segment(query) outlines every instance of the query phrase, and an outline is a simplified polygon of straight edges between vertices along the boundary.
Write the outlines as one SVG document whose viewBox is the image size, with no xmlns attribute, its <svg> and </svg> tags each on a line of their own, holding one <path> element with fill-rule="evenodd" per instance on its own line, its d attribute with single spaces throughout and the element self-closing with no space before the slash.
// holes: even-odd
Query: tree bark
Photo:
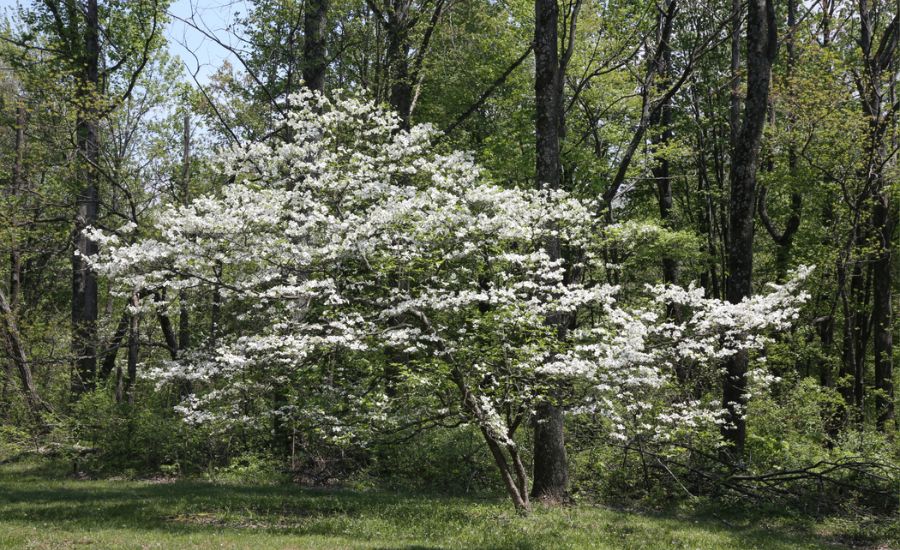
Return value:
<svg viewBox="0 0 900 550">
<path fill-rule="evenodd" d="M 747 36 L 747 92 L 742 122 L 737 141 L 733 144 L 730 177 L 731 194 L 729 204 L 729 225 L 730 245 L 727 256 L 728 277 L 726 281 L 726 299 L 732 303 L 738 303 L 752 294 L 754 223 L 756 200 L 756 175 L 763 127 L 766 119 L 772 66 L 777 50 L 775 20 L 773 0 L 749 0 L 748 5 Z M 727 360 L 723 385 L 723 406 L 726 412 L 722 433 L 733 459 L 739 460 L 743 455 L 746 437 L 745 409 L 747 404 L 747 380 L 748 354 L 741 351 Z"/>
<path fill-rule="evenodd" d="M 12 170 L 12 179 L 10 189 L 10 194 L 15 200 L 19 199 L 24 187 L 24 175 L 25 171 L 24 162 L 26 113 L 24 105 L 20 102 L 17 106 L 16 111 L 15 159 Z M 10 307 L 15 311 L 18 307 L 21 293 L 22 281 L 22 267 L 21 252 L 19 248 L 17 231 L 19 223 L 16 215 L 12 215 L 13 235 L 10 246 L 10 266 L 9 297 Z M 17 204 L 13 206 L 18 213 L 19 204 Z"/>
<path fill-rule="evenodd" d="M 72 257 L 72 344 L 75 366 L 72 383 L 73 393 L 77 396 L 94 388 L 97 368 L 96 348 L 98 307 L 97 278 L 85 259 L 97 254 L 98 245 L 84 234 L 84 229 L 97 225 L 99 209 L 98 177 L 97 168 L 100 159 L 98 118 L 96 102 L 99 91 L 99 60 L 100 56 L 99 25 L 97 0 L 87 0 L 84 7 L 83 49 L 82 62 L 83 72 L 80 79 L 76 128 L 79 188 L 77 199 L 77 210 L 74 227 L 74 243 L 75 253 Z"/>
<path fill-rule="evenodd" d="M 893 355 L 892 274 L 891 264 L 893 235 L 897 220 L 897 211 L 891 207 L 889 193 L 883 193 L 876 197 L 873 212 L 873 223 L 876 234 L 877 243 L 876 257 L 873 267 L 874 289 L 872 319 L 875 378 L 875 387 L 878 391 L 876 399 L 876 424 L 878 429 L 883 431 L 887 423 L 894 418 Z"/>
<path fill-rule="evenodd" d="M 125 384 L 124 393 L 127 398 L 129 404 L 134 404 L 134 393 L 133 389 L 136 381 L 138 355 L 139 349 L 139 314 L 131 314 L 129 326 L 128 345 L 127 374 Z M 135 308 L 139 307 L 139 299 L 136 293 L 132 295 L 131 306 Z"/>
<path fill-rule="evenodd" d="M 411 124 L 411 112 L 413 97 L 413 86 L 409 70 L 410 33 L 412 22 L 410 18 L 410 0 L 390 0 L 390 5 L 387 15 L 386 29 L 388 42 L 387 49 L 387 61 L 390 74 L 390 92 L 389 103 L 400 116 L 402 129 L 409 129 Z"/>
<path fill-rule="evenodd" d="M 742 4 L 741 0 L 732 0 L 731 24 L 730 73 L 731 82 L 730 91 L 730 110 L 729 114 L 730 146 L 733 150 L 737 145 L 738 136 L 740 131 L 741 109 L 740 84 L 740 71 L 741 35 Z"/>
<path fill-rule="evenodd" d="M 191 147 L 191 124 L 189 112 L 185 111 L 183 118 L 183 158 L 181 184 L 181 205 L 187 206 L 190 202 Z M 178 340 L 177 344 L 179 356 L 191 347 L 191 328 L 190 313 L 188 301 L 188 292 L 182 288 L 179 292 L 179 321 Z M 192 383 L 187 379 L 180 385 L 180 392 L 183 397 L 192 392 Z"/>
<path fill-rule="evenodd" d="M 130 322 L 131 314 L 126 306 L 126 310 L 121 316 L 116 329 L 105 350 L 99 374 L 99 378 L 103 380 L 107 379 L 112 372 L 116 365 L 116 360 L 118 352 L 123 340 L 127 334 Z"/>
<path fill-rule="evenodd" d="M 779 233 L 768 215 L 766 200 L 766 187 L 761 187 L 759 194 L 759 202 L 758 206 L 760 218 L 765 228 L 777 246 L 775 261 L 776 282 L 781 283 L 786 279 L 788 271 L 795 236 L 800 227 L 803 201 L 800 193 L 795 191 L 790 194 L 790 212 L 783 231 Z M 790 89 L 790 81 L 797 61 L 795 43 L 797 0 L 788 0 L 787 5 L 788 30 L 786 39 L 787 57 L 786 75 L 788 80 L 786 88 Z M 792 182 L 797 177 L 798 165 L 798 157 L 796 147 L 791 141 L 788 146 L 788 169 Z M 792 122 L 796 117 L 792 111 L 787 116 Z"/>
<path fill-rule="evenodd" d="M 12 311 L 18 310 L 22 284 L 22 261 L 17 232 L 19 227 L 18 213 L 20 208 L 18 203 L 23 188 L 24 180 L 25 114 L 24 106 L 21 102 L 17 104 L 15 133 L 14 158 L 11 181 L 8 187 L 8 195 L 13 199 L 10 223 L 12 230 L 10 241 L 9 305 Z M 8 383 L 12 380 L 15 367 L 15 362 L 12 356 L 5 365 L 6 374 L 1 399 L 7 404 Z"/>
<path fill-rule="evenodd" d="M 656 130 L 650 141 L 656 157 L 651 170 L 657 189 L 657 197 L 661 221 L 663 225 L 671 229 L 673 225 L 672 214 L 673 200 L 669 161 L 665 156 L 659 156 L 660 149 L 664 149 L 673 137 L 671 100 L 666 97 L 660 106 L 651 112 L 649 125 Z M 667 0 L 665 8 L 659 13 L 657 21 L 657 45 L 660 50 L 655 57 L 657 81 L 657 90 L 663 94 L 670 84 L 671 46 L 672 18 L 677 9 L 677 0 Z M 663 283 L 668 284 L 676 284 L 678 279 L 678 262 L 668 254 L 663 254 L 662 261 Z M 680 307 L 670 303 L 666 310 L 668 318 L 679 321 L 681 317 Z M 679 370 L 679 379 L 683 375 Z"/>
<path fill-rule="evenodd" d="M 556 0 L 535 0 L 535 37 L 534 44 L 535 66 L 536 132 L 536 182 L 538 187 L 559 188 L 561 171 L 559 146 L 562 111 L 562 91 L 561 74 L 558 50 L 558 27 L 559 9 Z M 534 469 L 531 496 L 536 499 L 560 501 L 568 497 L 568 471 L 565 447 L 563 410 L 551 401 L 554 397 L 550 396 L 537 406 L 534 422 Z M 562 315 L 554 315 L 548 318 L 548 323 L 556 326 L 559 338 L 565 338 L 567 319 Z M 551 238 L 545 245 L 551 259 L 558 260 L 562 253 L 559 238 Z"/>
<path fill-rule="evenodd" d="M 864 418 L 863 395 L 864 389 L 864 361 L 870 330 L 873 338 L 876 398 L 876 425 L 881 430 L 893 416 L 892 356 L 893 352 L 892 330 L 893 320 L 891 299 L 892 271 L 891 263 L 893 235 L 896 213 L 891 204 L 889 184 L 884 170 L 889 158 L 884 136 L 893 122 L 896 71 L 894 59 L 900 40 L 900 13 L 896 13 L 876 43 L 874 37 L 878 14 L 878 5 L 865 0 L 859 0 L 858 7 L 860 34 L 858 42 L 863 55 L 864 70 L 858 84 L 861 107 L 869 122 L 869 138 L 867 142 L 867 164 L 860 176 L 864 183 L 864 191 L 851 207 L 859 217 L 867 210 L 870 216 L 865 231 L 857 225 L 857 246 L 869 261 L 862 300 L 854 298 L 855 312 L 852 329 L 855 341 L 854 398 L 860 410 L 860 419 Z M 883 106 L 886 94 L 893 107 L 885 114 Z M 867 312 L 870 291 L 872 300 L 871 325 Z M 868 247 L 874 241 L 874 251 Z M 854 273 L 859 270 L 858 263 Z"/>
<path fill-rule="evenodd" d="M 318 92 L 324 92 L 327 63 L 326 36 L 326 28 L 328 4 L 328 0 L 307 0 L 304 13 L 303 79 L 307 87 Z"/>
</svg>

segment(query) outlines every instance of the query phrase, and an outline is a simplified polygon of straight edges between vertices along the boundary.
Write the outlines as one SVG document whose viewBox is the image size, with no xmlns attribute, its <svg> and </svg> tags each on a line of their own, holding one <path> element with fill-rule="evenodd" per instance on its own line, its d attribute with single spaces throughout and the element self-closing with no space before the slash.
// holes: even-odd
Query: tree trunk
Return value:
<svg viewBox="0 0 900 550">
<path fill-rule="evenodd" d="M 303 78 L 307 87 L 318 92 L 324 92 L 327 63 L 326 38 L 326 27 L 328 4 L 328 0 L 307 0 L 304 12 L 304 19 Z"/>
<path fill-rule="evenodd" d="M 786 222 L 784 231 L 779 233 L 770 219 L 767 210 L 765 188 L 761 188 L 759 195 L 759 206 L 760 218 L 768 232 L 777 246 L 775 261 L 776 282 L 782 283 L 786 280 L 795 236 L 800 226 L 802 207 L 802 195 L 797 192 L 792 192 L 790 198 L 790 214 Z M 788 53 L 787 57 L 786 76 L 788 80 L 786 88 L 790 89 L 790 80 L 793 74 L 796 63 L 795 33 L 796 29 L 796 0 L 787 0 L 787 10 L 788 28 L 786 42 Z M 789 174 L 793 185 L 798 173 L 798 157 L 796 147 L 792 141 L 787 150 Z M 796 118 L 795 113 L 791 112 L 786 116 L 792 124 Z M 772 115 L 774 119 L 774 103 Z"/>
<path fill-rule="evenodd" d="M 187 206 L 190 202 L 190 184 L 191 144 L 191 129 L 190 114 L 186 111 L 183 117 L 183 156 L 181 186 L 181 201 L 182 205 Z M 183 289 L 179 294 L 179 337 L 178 346 L 179 350 L 186 350 L 190 345 L 191 340 L 190 323 L 190 316 L 187 301 L 187 297 L 186 293 Z"/>
<path fill-rule="evenodd" d="M 693 114 L 697 129 L 696 166 L 698 177 L 698 193 L 702 200 L 698 222 L 699 233 L 705 236 L 705 244 L 701 249 L 705 255 L 704 268 L 700 275 L 700 285 L 704 288 L 706 297 L 721 297 L 721 291 L 719 287 L 718 266 L 716 259 L 718 255 L 716 230 L 716 205 L 710 185 L 706 152 L 707 139 L 703 128 L 703 124 L 698 96 L 699 92 L 692 86 L 691 95 Z"/>
<path fill-rule="evenodd" d="M 731 84 L 730 89 L 730 109 L 729 114 L 730 146 L 733 150 L 737 145 L 738 136 L 740 131 L 741 100 L 740 93 L 740 69 L 742 0 L 732 0 L 731 24 L 730 73 Z"/>
<path fill-rule="evenodd" d="M 500 440 L 499 434 L 495 433 L 487 427 L 490 423 L 486 418 L 478 400 L 469 389 L 462 372 L 455 367 L 450 374 L 451 378 L 460 392 L 460 396 L 466 408 L 475 420 L 491 453 L 509 495 L 517 511 L 524 514 L 528 513 L 531 508 L 527 490 L 528 479 L 514 442 L 512 442 L 513 433 L 506 434 L 506 442 Z"/>
<path fill-rule="evenodd" d="M 556 0 L 535 0 L 535 38 L 534 43 L 535 67 L 536 129 L 536 182 L 538 187 L 560 188 L 560 161 L 559 138 L 562 102 L 561 97 L 562 89 L 558 50 L 558 6 Z M 538 405 L 534 421 L 534 469 L 531 496 L 537 499 L 559 501 L 567 498 L 568 470 L 564 439 L 562 409 L 552 403 L 551 397 Z M 557 260 L 562 256 L 559 238 L 552 238 L 545 245 L 552 260 Z M 557 326 L 559 338 L 565 338 L 567 322 L 563 315 L 553 315 L 547 322 Z"/>
<path fill-rule="evenodd" d="M 874 288 L 872 320 L 875 376 L 875 387 L 878 391 L 876 399 L 876 422 L 878 429 L 883 431 L 886 424 L 894 418 L 893 364 L 892 366 L 893 344 L 892 329 L 893 325 L 892 306 L 892 272 L 891 265 L 893 234 L 897 216 L 896 210 L 891 210 L 890 198 L 886 192 L 876 197 L 873 212 L 873 221 L 878 243 L 875 262 L 873 266 Z"/>
<path fill-rule="evenodd" d="M 893 352 L 892 325 L 892 252 L 893 232 L 897 214 L 892 206 L 888 178 L 884 172 L 889 157 L 884 136 L 893 121 L 884 115 L 882 107 L 886 94 L 890 103 L 894 105 L 896 72 L 894 58 L 900 39 L 900 13 L 895 13 L 893 19 L 877 42 L 873 40 L 878 17 L 878 4 L 871 5 L 867 0 L 860 0 L 858 5 L 860 26 L 859 44 L 864 56 L 866 80 L 860 84 L 861 107 L 869 122 L 870 136 L 867 153 L 868 163 L 863 177 L 871 194 L 865 197 L 871 204 L 871 235 L 875 249 L 868 252 L 870 282 L 867 277 L 862 316 L 856 319 L 857 335 L 861 340 L 857 346 L 857 363 L 854 394 L 862 395 L 864 370 L 862 364 L 869 335 L 867 331 L 872 328 L 876 399 L 876 425 L 881 431 L 893 416 L 892 356 Z M 867 323 L 865 311 L 868 301 L 870 288 L 872 292 L 871 324 Z M 862 209 L 863 200 L 856 203 L 857 209 Z M 863 241 L 860 248 L 869 246 L 870 242 Z"/>
<path fill-rule="evenodd" d="M 189 112 L 185 111 L 183 118 L 183 158 L 181 184 L 181 205 L 187 206 L 190 202 L 191 135 L 191 125 Z M 178 346 L 179 356 L 191 346 L 191 336 L 190 313 L 188 305 L 188 292 L 182 288 L 179 292 L 179 319 Z M 185 395 L 190 394 L 192 390 L 191 381 L 185 381 L 181 387 L 180 394 Z"/>
<path fill-rule="evenodd" d="M 842 332 L 842 359 L 839 371 L 839 377 L 841 381 L 840 390 L 847 404 L 862 407 L 862 387 L 857 376 L 859 368 L 858 352 L 861 329 L 860 325 L 861 315 L 859 308 L 860 297 L 863 291 L 863 276 L 857 260 L 852 266 L 845 261 L 839 261 L 838 273 L 841 303 L 844 320 Z M 854 237 L 852 246 L 857 246 L 857 238 Z"/>
<path fill-rule="evenodd" d="M 15 157 L 12 172 L 12 176 L 8 190 L 9 197 L 13 198 L 10 223 L 12 230 L 10 241 L 9 307 L 13 312 L 17 311 L 21 294 L 22 282 L 22 262 L 17 233 L 20 223 L 18 219 L 20 208 L 19 200 L 24 181 L 25 113 L 24 104 L 18 103 L 16 113 Z M 10 357 L 5 366 L 6 374 L 1 398 L 5 406 L 8 402 L 7 397 L 8 386 L 13 377 L 13 372 L 16 368 L 14 358 Z"/>
<path fill-rule="evenodd" d="M 212 299 L 210 321 L 210 330 L 209 347 L 214 350 L 218 343 L 218 339 L 221 328 L 221 309 L 222 305 L 221 284 L 220 284 L 223 273 L 223 265 L 221 261 L 217 260 L 214 265 L 214 271 L 216 283 L 214 284 L 212 292 Z"/>
<path fill-rule="evenodd" d="M 730 177 L 731 193 L 729 205 L 730 218 L 729 223 L 730 245 L 727 256 L 728 277 L 726 281 L 726 297 L 730 303 L 738 303 L 752 294 L 754 222 L 756 199 L 756 176 L 761 139 L 767 111 L 771 71 L 776 52 L 776 33 L 773 0 L 749 0 L 748 5 L 747 36 L 747 93 L 740 132 L 733 147 Z M 728 451 L 736 460 L 742 458 L 746 437 L 745 409 L 747 402 L 747 382 L 748 354 L 741 351 L 727 360 L 723 391 L 723 406 L 726 412 L 722 433 L 730 447 Z"/>
<path fill-rule="evenodd" d="M 411 23 L 409 9 L 410 0 L 391 0 L 386 29 L 388 41 L 387 50 L 387 60 L 390 77 L 390 104 L 401 118 L 401 129 L 409 129 L 413 96 L 413 85 L 410 78 L 409 69 L 410 29 Z"/>
<path fill-rule="evenodd" d="M 26 113 L 24 105 L 20 102 L 17 106 L 16 117 L 15 158 L 12 171 L 12 179 L 10 189 L 10 195 L 17 201 L 24 188 L 24 160 Z M 22 269 L 21 252 L 19 248 L 17 231 L 19 223 L 15 212 L 12 217 L 13 232 L 12 241 L 10 245 L 10 266 L 9 297 L 10 307 L 15 311 L 18 307 L 21 293 L 22 279 Z M 20 210 L 16 203 L 13 207 L 16 213 Z"/>
<path fill-rule="evenodd" d="M 129 404 L 134 404 L 134 392 L 133 390 L 136 379 L 138 355 L 139 349 L 139 314 L 132 314 L 130 320 L 129 326 L 128 347 L 127 374 L 125 384 L 124 393 L 127 398 Z M 139 299 L 137 294 L 133 294 L 131 302 L 132 307 L 137 308 L 139 305 Z"/>
<path fill-rule="evenodd" d="M 666 99 L 660 106 L 651 113 L 649 125 L 656 130 L 651 139 L 654 153 L 658 157 L 654 161 L 651 171 L 657 188 L 657 195 L 660 217 L 663 225 L 671 229 L 673 224 L 672 216 L 673 200 L 669 161 L 665 156 L 659 156 L 659 150 L 665 148 L 672 138 L 672 114 L 670 100 Z M 670 84 L 671 47 L 670 42 L 672 27 L 671 21 L 666 18 L 666 13 L 675 13 L 677 0 L 668 0 L 666 8 L 659 13 L 657 21 L 657 43 L 660 50 L 656 56 L 657 90 L 663 94 Z M 663 283 L 676 285 L 678 277 L 678 262 L 668 254 L 662 256 L 662 265 Z M 680 307 L 670 303 L 667 307 L 667 317 L 679 321 L 681 317 Z M 683 376 L 679 371 L 679 379 Z"/>
<path fill-rule="evenodd" d="M 118 323 L 115 331 L 107 346 L 103 355 L 103 359 L 99 373 L 99 378 L 103 380 L 107 379 L 112 372 L 116 365 L 116 360 L 119 348 L 128 331 L 131 315 L 126 306 L 126 310 L 122 315 Z"/>
<path fill-rule="evenodd" d="M 73 393 L 77 396 L 94 388 L 97 367 L 96 350 L 98 302 L 96 275 L 85 260 L 98 252 L 97 244 L 84 234 L 84 229 L 97 225 L 99 204 L 97 167 L 99 163 L 99 128 L 96 103 L 99 90 L 99 26 L 97 0 L 87 0 L 84 13 L 83 50 L 81 83 L 78 88 L 79 100 L 76 128 L 79 188 L 74 233 L 74 243 L 75 253 L 72 257 L 72 331 L 72 343 L 75 366 L 72 383 Z"/>
</svg>

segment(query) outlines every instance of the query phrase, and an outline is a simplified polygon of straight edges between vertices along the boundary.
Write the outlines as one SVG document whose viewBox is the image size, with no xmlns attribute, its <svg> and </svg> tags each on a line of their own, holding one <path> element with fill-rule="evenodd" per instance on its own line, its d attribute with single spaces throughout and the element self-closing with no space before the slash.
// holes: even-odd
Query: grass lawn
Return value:
<svg viewBox="0 0 900 550">
<path fill-rule="evenodd" d="M 517 517 L 508 501 L 484 500 L 373 492 L 307 490 L 291 486 L 253 486 L 187 481 L 168 482 L 107 480 L 79 481 L 55 474 L 45 466 L 19 463 L 0 467 L 0 548 L 297 548 L 466 548 L 577 548 L 750 549 L 840 548 L 848 539 L 832 524 L 781 517 L 720 512 L 647 515 L 584 505 L 564 508 L 537 508 L 530 518 Z M 867 540 L 864 547 L 891 548 L 890 544 Z"/>
</svg>

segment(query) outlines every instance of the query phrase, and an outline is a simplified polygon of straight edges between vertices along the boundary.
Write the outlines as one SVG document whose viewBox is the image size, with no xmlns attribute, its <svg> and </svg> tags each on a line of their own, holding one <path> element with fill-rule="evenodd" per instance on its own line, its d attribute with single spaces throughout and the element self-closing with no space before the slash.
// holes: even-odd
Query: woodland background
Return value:
<svg viewBox="0 0 900 550">
<path fill-rule="evenodd" d="M 898 268 L 900 3 L 877 0 L 715 0 L 253 0 L 220 7 L 234 12 L 233 23 L 223 30 L 204 24 L 201 10 L 179 20 L 231 55 L 204 80 L 168 52 L 164 30 L 172 18 L 166 0 L 41 0 L 10 9 L 0 34 L 0 206 L 2 371 L 0 375 L 0 461 L 32 454 L 63 456 L 91 475 L 156 473 L 295 480 L 312 485 L 344 484 L 453 492 L 497 492 L 501 486 L 477 430 L 461 422 L 424 421 L 388 433 L 370 430 L 364 439 L 334 440 L 304 421 L 245 431 L 186 426 L 174 410 L 184 391 L 146 378 L 153 365 L 206 345 L 237 324 L 241 312 L 222 303 L 218 289 L 200 288 L 178 295 L 179 311 L 137 316 L 82 259 L 98 250 L 83 228 L 98 227 L 113 233 L 128 223 L 148 232 L 151 213 L 162 204 L 183 204 L 230 183 L 214 163 L 218 148 L 286 138 L 280 130 L 288 96 L 303 86 L 329 94 L 340 87 L 393 109 L 405 128 L 424 122 L 445 133 L 440 146 L 472 152 L 487 179 L 512 188 L 532 188 L 538 182 L 603 203 L 607 224 L 651 220 L 673 231 L 671 240 L 615 261 L 608 281 L 632 289 L 648 283 L 698 284 L 707 296 L 738 302 L 801 265 L 817 266 L 804 287 L 811 295 L 793 329 L 780 334 L 766 352 L 767 369 L 780 380 L 749 402 L 746 419 L 722 434 L 733 450 L 721 456 L 698 435 L 695 447 L 674 455 L 638 439 L 615 445 L 602 423 L 571 422 L 550 400 L 536 409 L 537 427 L 519 432 L 526 462 L 534 469 L 533 497 L 654 504 L 698 497 L 774 501 L 809 511 L 851 508 L 896 513 L 899 477 L 895 405 Z M 725 366 L 735 383 L 701 390 L 727 403 L 742 400 L 748 359 L 737 357 Z"/>
</svg>

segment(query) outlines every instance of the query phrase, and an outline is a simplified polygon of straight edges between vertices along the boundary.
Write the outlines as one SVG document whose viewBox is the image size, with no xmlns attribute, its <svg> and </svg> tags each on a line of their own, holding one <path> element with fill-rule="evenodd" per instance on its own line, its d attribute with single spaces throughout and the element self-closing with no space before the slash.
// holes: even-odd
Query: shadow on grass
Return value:
<svg viewBox="0 0 900 550">
<path fill-rule="evenodd" d="M 416 549 L 449 547 L 506 548 L 608 547 L 623 548 L 703 547 L 703 541 L 715 542 L 715 547 L 791 548 L 820 546 L 827 542 L 815 536 L 810 523 L 798 522 L 787 525 L 779 518 L 732 516 L 644 514 L 587 506 L 568 508 L 538 508 L 531 518 L 519 518 L 506 501 L 373 492 L 301 489 L 295 486 L 249 486 L 184 480 L 171 483 L 123 481 L 77 481 L 60 477 L 60 470 L 38 466 L 34 468 L 0 469 L 0 523 L 45 524 L 68 530 L 125 529 L 137 532 L 164 531 L 170 534 L 267 533 L 278 535 L 331 537 L 373 543 L 376 547 Z"/>
</svg>

